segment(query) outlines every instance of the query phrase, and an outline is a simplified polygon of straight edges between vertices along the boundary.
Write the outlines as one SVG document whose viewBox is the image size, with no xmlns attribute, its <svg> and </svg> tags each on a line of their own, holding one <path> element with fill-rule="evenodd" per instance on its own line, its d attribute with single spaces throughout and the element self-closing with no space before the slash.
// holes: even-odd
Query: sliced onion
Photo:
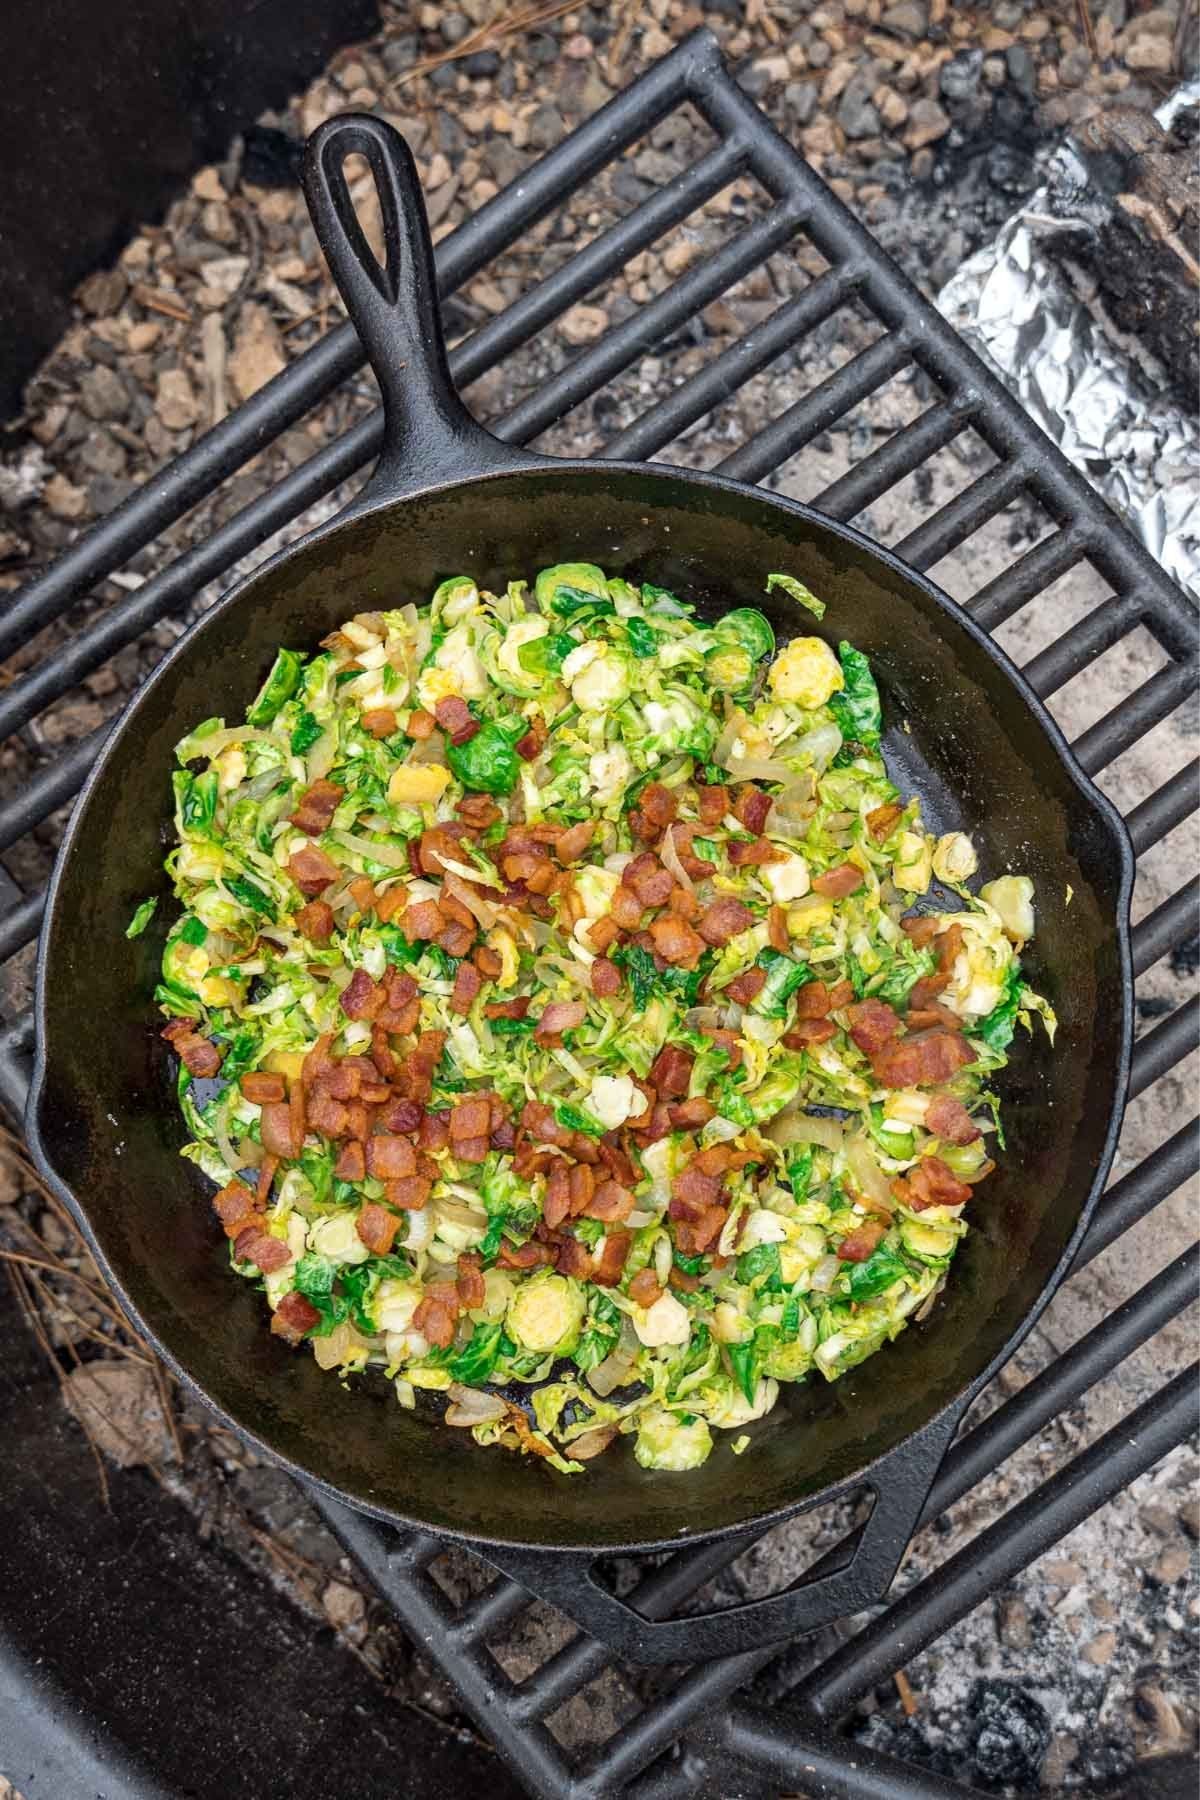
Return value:
<svg viewBox="0 0 1200 1800">
<path fill-rule="evenodd" d="M 335 761 L 338 744 L 338 734 L 333 726 L 326 728 L 310 747 L 306 757 L 305 765 L 307 778 L 310 783 L 326 776 Z"/>
<path fill-rule="evenodd" d="M 588 1372 L 586 1378 L 590 1387 L 602 1398 L 629 1382 L 633 1368 L 633 1359 L 616 1350 L 595 1367 Z"/>
<path fill-rule="evenodd" d="M 265 799 L 287 774 L 286 768 L 281 765 L 275 765 L 262 771 L 244 786 L 241 797 L 257 801 Z"/>
<path fill-rule="evenodd" d="M 843 740 L 842 734 L 836 723 L 829 721 L 819 725 L 788 744 L 788 753 L 790 757 L 809 754 L 817 766 L 822 770 L 832 761 L 841 747 Z"/>
<path fill-rule="evenodd" d="M 569 1443 L 568 1452 L 571 1458 L 584 1461 L 592 1459 L 602 1453 L 612 1441 L 617 1433 L 617 1424 L 612 1423 L 591 1429 Z"/>
<path fill-rule="evenodd" d="M 451 1426 L 470 1427 L 504 1418 L 506 1409 L 504 1401 L 499 1397 L 454 1382 L 447 1391 L 450 1402 L 444 1416 L 446 1423 Z"/>
<path fill-rule="evenodd" d="M 872 1205 L 890 1215 L 894 1208 L 889 1180 L 880 1166 L 864 1135 L 858 1132 L 846 1142 L 845 1151 L 847 1169 L 853 1185 Z"/>
<path fill-rule="evenodd" d="M 766 822 L 766 835 L 800 835 L 805 831 L 816 809 L 815 782 L 812 772 L 789 778 L 776 796 Z"/>
<path fill-rule="evenodd" d="M 946 1277 L 944 1272 L 939 1278 L 935 1285 L 914 1315 L 915 1322 L 921 1323 L 929 1316 L 946 1283 Z"/>
<path fill-rule="evenodd" d="M 728 758 L 733 746 L 747 722 L 746 715 L 737 709 L 732 709 L 729 714 L 713 749 L 712 760 L 715 765 L 728 768 Z"/>
<path fill-rule="evenodd" d="M 344 1322 L 333 1329 L 328 1336 L 312 1339 L 314 1357 L 320 1368 L 327 1370 L 338 1367 L 352 1349 L 365 1343 L 361 1335 L 348 1323 Z"/>
<path fill-rule="evenodd" d="M 408 871 L 410 867 L 407 846 L 401 847 L 379 844 L 350 832 L 336 832 L 331 834 L 335 842 L 344 847 L 388 868 Z"/>
<path fill-rule="evenodd" d="M 814 1291 L 825 1293 L 830 1291 L 837 1277 L 841 1265 L 837 1256 L 827 1255 L 819 1261 L 812 1273 L 810 1285 Z"/>
<path fill-rule="evenodd" d="M 784 783 L 793 779 L 794 771 L 784 762 L 778 759 L 744 758 L 729 760 L 724 765 L 731 776 L 736 780 L 768 781 L 775 783 Z"/>
<path fill-rule="evenodd" d="M 842 1120 L 812 1117 L 801 1112 L 786 1110 L 770 1124 L 766 1134 L 772 1141 L 781 1146 L 799 1143 L 810 1143 L 835 1152 L 841 1148 L 845 1136 Z"/>
<path fill-rule="evenodd" d="M 250 1167 L 255 1168 L 261 1167 L 265 1154 L 260 1143 L 250 1138 L 245 1138 L 236 1146 L 237 1156 L 236 1168 Z"/>
<path fill-rule="evenodd" d="M 705 1026 L 718 1027 L 721 1017 L 720 1009 L 715 1006 L 702 1006 L 689 1009 L 684 1018 L 685 1026 L 694 1031 L 700 1031 Z"/>
<path fill-rule="evenodd" d="M 444 878 L 444 891 L 462 903 L 472 914 L 485 930 L 490 930 L 498 921 L 499 913 L 496 907 L 474 891 L 453 872 L 448 871 Z"/>
<path fill-rule="evenodd" d="M 233 726 L 214 731 L 200 740 L 196 756 L 213 757 L 231 745 L 249 742 L 260 742 L 269 743 L 282 750 L 286 749 L 284 742 L 268 730 L 246 726 Z"/>
<path fill-rule="evenodd" d="M 659 1216 L 657 1213 L 638 1209 L 630 1213 L 625 1222 L 630 1229 L 639 1229 L 645 1226 L 656 1222 Z"/>
<path fill-rule="evenodd" d="M 487 1212 L 480 1207 L 455 1199 L 443 1196 L 436 1201 L 437 1212 L 440 1219 L 472 1228 L 487 1227 Z"/>
<path fill-rule="evenodd" d="M 664 866 L 687 891 L 694 893 L 695 885 L 680 861 L 674 842 L 674 831 L 673 826 L 664 833 L 660 847 L 660 857 Z"/>
</svg>

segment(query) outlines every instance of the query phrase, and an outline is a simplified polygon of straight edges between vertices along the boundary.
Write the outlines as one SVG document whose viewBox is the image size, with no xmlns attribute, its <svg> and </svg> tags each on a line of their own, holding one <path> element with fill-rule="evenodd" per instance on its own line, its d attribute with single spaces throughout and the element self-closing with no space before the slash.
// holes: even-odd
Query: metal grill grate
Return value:
<svg viewBox="0 0 1200 1800">
<path fill-rule="evenodd" d="M 929 403 L 811 500 L 841 521 L 856 518 L 968 431 L 987 448 L 991 464 L 893 547 L 917 568 L 932 569 L 1022 498 L 1046 517 L 1045 534 L 963 602 L 992 631 L 1041 598 L 1048 631 L 1062 610 L 1047 589 L 1086 562 L 1111 594 L 1046 642 L 1025 668 L 1038 693 L 1052 697 L 1140 626 L 1158 642 L 1160 667 L 1076 739 L 1081 764 L 1099 777 L 1192 695 L 1197 684 L 1195 610 L 853 218 L 736 87 L 708 34 L 698 32 L 438 246 L 439 291 L 446 297 L 675 110 L 689 103 L 713 132 L 715 147 L 459 345 L 450 360 L 462 387 L 492 368 L 739 176 L 756 180 L 769 202 L 717 249 L 490 426 L 505 440 L 527 443 L 623 373 L 771 255 L 803 243 L 825 265 L 797 295 L 653 403 L 606 443 L 609 456 L 654 457 L 849 305 L 878 335 L 719 464 L 732 477 L 762 481 L 904 371 L 921 371 Z M 576 1561 L 516 1556 L 469 1601 L 454 1605 L 432 1570 L 442 1545 L 427 1534 L 396 1535 L 316 1494 L 328 1521 L 532 1792 L 557 1799 L 696 1792 L 776 1793 L 789 1783 L 812 1793 L 867 1796 L 963 1794 L 958 1785 L 839 1739 L 835 1722 L 855 1702 L 1180 1442 L 1194 1425 L 1192 1372 L 1176 1378 L 800 1679 L 777 1675 L 788 1711 L 770 1713 L 734 1697 L 778 1652 L 741 1654 L 676 1670 L 654 1699 L 581 1762 L 569 1763 L 545 1722 L 611 1662 L 611 1651 L 588 1634 L 587 1569 Z M 339 327 L 73 546 L 11 603 L 0 623 L 0 656 L 10 653 L 124 564 L 363 365 L 355 333 Z M 74 684 L 160 621 L 182 614 L 200 591 L 371 460 L 382 434 L 374 413 L 0 690 L 0 739 L 23 729 Z M 1189 1250 L 1043 1372 L 961 1437 L 948 1455 L 921 1522 L 941 1514 L 1178 1314 L 1195 1290 L 1196 1253 Z M 1200 1121 L 1192 1121 L 1110 1188 L 1076 1265 L 1082 1268 L 1197 1170 Z M 688 1664 L 685 1602 L 753 1542 L 752 1536 L 684 1550 L 641 1570 L 627 1602 L 650 1620 L 676 1620 L 675 1661 Z M 7 849 L 77 792 L 94 756 L 100 732 L 42 766 L 0 810 L 0 850 Z M 488 1648 L 540 1592 L 585 1627 L 522 1682 L 509 1678 Z M 1196 803 L 1196 764 L 1125 810 L 1139 857 L 1186 819 Z M 1175 1010 L 1138 1043 L 1129 1091 L 1139 1096 L 1198 1044 L 1196 1004 Z M 1150 911 L 1134 932 L 1134 967 L 1142 976 L 1193 933 L 1197 892 L 1194 882 Z M 18 1111 L 27 1085 L 31 1022 L 14 1016 L 0 1030 L 0 1096 Z M 43 897 L 15 892 L 0 893 L 0 957 L 9 958 L 37 935 Z M 1121 803 L 1121 771 L 1108 784 Z"/>
</svg>

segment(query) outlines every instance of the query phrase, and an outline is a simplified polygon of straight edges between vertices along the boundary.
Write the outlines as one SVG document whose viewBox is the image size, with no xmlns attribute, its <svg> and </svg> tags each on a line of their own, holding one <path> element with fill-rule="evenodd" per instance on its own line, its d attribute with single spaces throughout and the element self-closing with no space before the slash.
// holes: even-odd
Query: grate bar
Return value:
<svg viewBox="0 0 1200 1800">
<path fill-rule="evenodd" d="M 742 1702 L 736 1705 L 714 1725 L 713 1736 L 729 1756 L 756 1769 L 770 1769 L 771 1793 L 798 1788 L 823 1800 L 967 1800 L 978 1792 L 944 1776 L 849 1740 L 811 1720 Z"/>
<path fill-rule="evenodd" d="M 5 962 L 38 936 L 47 893 L 43 887 L 30 895 L 22 897 L 18 903 L 0 917 L 0 962 Z"/>
<path fill-rule="evenodd" d="M 750 442 L 718 464 L 719 473 L 730 478 L 755 483 L 770 473 L 908 364 L 911 353 L 903 333 L 879 338 L 773 420 Z"/>
<path fill-rule="evenodd" d="M 913 1588 L 796 1686 L 794 1699 L 825 1717 L 839 1716 L 879 1682 L 883 1681 L 999 1589 L 1191 1434 L 1194 1426 L 1196 1380 L 1200 1365 L 1191 1365 L 1130 1414 Z"/>
<path fill-rule="evenodd" d="M 1194 662 L 1190 661 L 1170 664 L 1157 672 L 1072 743 L 1073 752 L 1086 773 L 1094 775 L 1111 764 L 1156 725 L 1165 719 L 1196 690 L 1198 679 Z"/>
<path fill-rule="evenodd" d="M 1200 1171 L 1200 1117 L 1195 1117 L 1107 1190 L 1086 1234 L 1075 1267 L 1081 1269 Z"/>
<path fill-rule="evenodd" d="M 1139 857 L 1189 817 L 1200 799 L 1200 760 L 1195 760 L 1174 775 L 1157 790 L 1128 814 L 1126 822 L 1134 850 Z"/>
<path fill-rule="evenodd" d="M 826 488 L 813 503 L 818 509 L 839 520 L 847 522 L 953 440 L 970 421 L 971 402 L 943 400 L 925 410 Z"/>
<path fill-rule="evenodd" d="M 981 475 L 894 547 L 894 554 L 923 571 L 933 567 L 1025 490 L 1027 476 L 1022 466 L 1001 463 Z"/>
<path fill-rule="evenodd" d="M 1200 877 L 1187 884 L 1139 922 L 1132 932 L 1132 961 L 1135 975 L 1140 976 L 1162 957 L 1174 951 L 1196 935 L 1198 913 L 1200 909 Z"/>
<path fill-rule="evenodd" d="M 1023 668 L 1024 676 L 1042 699 L 1057 691 L 1128 633 L 1141 617 L 1141 605 L 1130 596 L 1118 596 L 1107 601 L 1031 659 Z"/>
<path fill-rule="evenodd" d="M 0 805 L 0 851 L 7 849 L 20 838 L 41 823 L 60 806 L 72 799 L 82 785 L 96 759 L 100 747 L 112 723 L 103 726 L 73 745 L 55 760 L 28 777 L 13 798 Z"/>
<path fill-rule="evenodd" d="M 605 458 L 635 460 L 651 456 L 735 393 L 740 387 L 837 310 L 852 294 L 861 276 L 857 269 L 825 270 L 799 294 L 737 340 L 611 440 L 601 453 Z"/>
<path fill-rule="evenodd" d="M 466 1611 L 454 1618 L 448 1628 L 450 1635 L 464 1646 L 476 1645 L 510 1625 L 530 1604 L 531 1594 L 513 1581 L 499 1578 L 481 1594 L 471 1600 Z"/>
<path fill-rule="evenodd" d="M 34 1032 L 32 1014 L 28 1013 L 0 1032 L 0 1099 L 17 1121 L 23 1117 L 29 1082 L 29 1064 L 32 1056 Z"/>
<path fill-rule="evenodd" d="M 975 594 L 967 605 L 972 616 L 985 630 L 992 631 L 1018 612 L 1085 557 L 1089 548 L 1086 530 L 1077 525 L 1056 532 L 1044 539 Z"/>
<path fill-rule="evenodd" d="M 1134 1047 L 1128 1096 L 1134 1100 L 1200 1045 L 1200 996 L 1193 996 L 1160 1024 L 1141 1038 Z"/>
</svg>

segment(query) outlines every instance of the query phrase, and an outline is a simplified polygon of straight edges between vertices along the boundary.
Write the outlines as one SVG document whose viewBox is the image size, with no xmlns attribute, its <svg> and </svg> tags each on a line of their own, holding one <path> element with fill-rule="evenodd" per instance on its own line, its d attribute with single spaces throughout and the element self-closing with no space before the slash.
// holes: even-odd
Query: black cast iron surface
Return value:
<svg viewBox="0 0 1200 1800">
<path fill-rule="evenodd" d="M 917 567 L 933 566 L 1021 492 L 1037 499 L 1056 529 L 970 600 L 971 616 L 990 629 L 1036 598 L 1058 576 L 1086 558 L 1109 582 L 1114 597 L 1043 650 L 1025 671 L 1037 692 L 1047 697 L 1140 622 L 1154 632 L 1170 661 L 1075 746 L 1089 771 L 1102 770 L 1193 691 L 1194 612 L 1159 571 L 733 85 L 704 35 L 694 37 L 438 248 L 438 288 L 447 293 L 552 206 L 565 186 L 580 181 L 689 99 L 715 131 L 717 148 L 455 351 L 451 369 L 463 383 L 556 315 L 739 172 L 752 173 L 774 198 L 775 208 L 493 426 L 508 441 L 527 441 L 801 229 L 831 265 L 800 296 L 656 404 L 608 446 L 617 456 L 650 456 L 844 303 L 870 311 L 885 335 L 729 457 L 721 472 L 757 481 L 900 369 L 919 362 L 938 398 L 817 499 L 832 517 L 851 518 L 969 425 L 991 446 L 998 463 L 895 548 Z M 848 1705 L 1178 1442 L 1193 1422 L 1192 1388 L 1181 1377 L 992 1527 L 964 1555 L 909 1592 L 805 1682 L 794 1707 L 766 1718 L 726 1703 L 771 1657 L 763 1650 L 699 1664 L 579 1767 L 570 1766 L 543 1721 L 606 1666 L 608 1651 L 584 1634 L 518 1685 L 501 1673 L 486 1644 L 562 1566 L 526 1556 L 515 1567 L 524 1585 L 502 1580 L 464 1607 L 453 1606 L 431 1572 L 440 1544 L 423 1533 L 392 1534 L 325 1498 L 326 1513 L 532 1791 L 549 1794 L 778 1792 L 783 1772 L 803 1770 L 814 1794 L 943 1793 L 954 1790 L 904 1766 L 840 1749 L 829 1730 Z M 362 361 L 346 327 L 307 355 L 58 561 L 0 620 L 0 643 L 10 649 L 145 542 Z M 71 640 L 64 658 L 36 668 L 0 696 L 0 729 L 15 730 L 80 676 L 169 612 L 379 448 L 379 423 L 369 420 Z M 1187 1301 L 1193 1274 L 1183 1258 L 952 1449 L 923 1511 L 932 1518 L 1110 1370 Z M 1185 1127 L 1108 1193 L 1078 1256 L 1081 1264 L 1170 1193 L 1196 1166 L 1196 1127 Z M 650 1618 L 672 1617 L 692 1592 L 744 1547 L 741 1539 L 685 1550 L 644 1574 L 632 1602 Z M 80 786 L 95 743 L 67 752 L 0 813 L 0 844 L 10 843 Z M 1130 1092 L 1161 1078 L 1196 1041 L 1195 1009 L 1180 1009 L 1139 1044 Z M 1195 785 L 1189 770 L 1133 811 L 1128 824 L 1140 854 L 1189 814 Z M 1184 891 L 1143 922 L 1133 939 L 1139 974 L 1190 933 L 1192 896 Z M 27 1078 L 28 1026 L 14 1019 L 0 1044 L 0 1082 L 10 1106 L 19 1107 Z M 41 899 L 29 895 L 0 916 L 0 945 L 9 955 L 36 931 Z M 586 1627 L 588 1589 L 581 1583 L 569 1598 Z M 670 1761 L 671 1746 L 692 1741 L 683 1761 Z"/>
</svg>

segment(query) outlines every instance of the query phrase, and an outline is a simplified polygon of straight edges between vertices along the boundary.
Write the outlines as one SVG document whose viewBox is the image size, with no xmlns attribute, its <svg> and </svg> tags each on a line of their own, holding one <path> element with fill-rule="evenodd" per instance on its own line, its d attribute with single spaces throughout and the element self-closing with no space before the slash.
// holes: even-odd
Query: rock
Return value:
<svg viewBox="0 0 1200 1800">
<path fill-rule="evenodd" d="M 1080 1746 L 1076 1738 L 1066 1733 L 1057 1733 L 1051 1742 L 1039 1772 L 1040 1786 L 1043 1792 L 1051 1793 L 1059 1791 L 1064 1785 L 1068 1772 L 1079 1756 Z"/>
<path fill-rule="evenodd" d="M 241 400 L 247 400 L 287 365 L 279 330 L 264 306 L 249 303 L 242 310 L 234 347 L 228 359 L 228 373 Z"/>
<path fill-rule="evenodd" d="M 1156 1504 L 1148 1504 L 1140 1509 L 1138 1516 L 1140 1521 L 1146 1529 L 1161 1537 L 1168 1538 L 1174 1535 L 1175 1519 L 1166 1507 Z"/>
<path fill-rule="evenodd" d="M 1164 1586 L 1170 1586 L 1182 1580 L 1189 1572 L 1191 1565 L 1191 1554 L 1185 1546 L 1177 1544 L 1166 1549 L 1158 1559 L 1149 1572 L 1153 1580 Z"/>
<path fill-rule="evenodd" d="M 1168 74 L 1172 65 L 1173 52 L 1171 40 L 1166 37 L 1147 35 L 1138 35 L 1125 48 L 1123 59 L 1127 69 Z"/>
<path fill-rule="evenodd" d="M 450 11 L 442 13 L 438 21 L 437 28 L 444 43 L 452 47 L 468 35 L 471 28 L 469 19 L 462 13 Z"/>
<path fill-rule="evenodd" d="M 139 1465 L 160 1466 L 173 1458 L 173 1446 L 153 1373 L 147 1365 L 128 1361 L 101 1361 L 75 1368 L 65 1377 L 64 1390 L 68 1406 L 97 1446 L 122 1469 Z"/>
<path fill-rule="evenodd" d="M 1034 1786 L 1051 1737 L 1048 1715 L 1042 1705 L 1014 1681 L 996 1679 L 975 1681 L 967 1705 L 972 1714 L 971 1749 L 980 1776 L 989 1784 L 1009 1783 L 1028 1787 Z"/>
<path fill-rule="evenodd" d="M 79 450 L 79 462 L 93 474 L 107 476 L 121 476 L 128 466 L 128 453 L 122 444 L 101 427 L 87 434 Z"/>
<path fill-rule="evenodd" d="M 172 431 L 187 429 L 194 425 L 198 416 L 198 403 L 187 373 L 183 368 L 173 368 L 159 374 L 154 401 L 155 410 L 164 427 Z"/>
<path fill-rule="evenodd" d="M 95 516 L 102 516 L 121 504 L 134 490 L 136 484 L 126 477 L 119 477 L 106 474 L 97 474 L 88 482 L 87 491 L 90 510 Z"/>
<path fill-rule="evenodd" d="M 929 22 L 928 6 L 921 0 L 899 0 L 884 12 L 881 21 L 882 27 L 887 31 L 915 42 L 923 40 L 928 30 Z"/>
<path fill-rule="evenodd" d="M 992 18 L 996 27 L 1009 31 L 1017 29 L 1023 21 L 1025 6 L 1024 0 L 995 0 L 992 10 Z"/>
<path fill-rule="evenodd" d="M 576 61 L 585 61 L 591 59 L 594 53 L 594 46 L 591 39 L 586 34 L 578 32 L 566 39 L 562 46 L 562 53 L 566 58 Z"/>
<path fill-rule="evenodd" d="M 943 97 L 952 103 L 966 101 L 974 97 L 978 91 L 982 75 L 983 53 L 979 50 L 968 50 L 960 53 L 942 66 L 939 76 L 939 88 Z"/>
<path fill-rule="evenodd" d="M 508 186 L 518 178 L 524 169 L 526 160 L 507 138 L 497 136 L 482 146 L 482 158 L 487 171 L 498 187 Z"/>
<path fill-rule="evenodd" d="M 1116 1635 L 1112 1630 L 1106 1630 L 1096 1634 L 1084 1648 L 1081 1654 L 1084 1661 L 1094 1666 L 1102 1667 L 1111 1662 L 1116 1649 Z"/>
<path fill-rule="evenodd" d="M 1024 1600 L 1014 1594 L 1001 1597 L 997 1604 L 997 1629 L 1001 1642 L 1010 1648 L 1024 1650 L 1029 1648 L 1032 1642 L 1032 1634 L 1029 1610 Z"/>
<path fill-rule="evenodd" d="M 471 54 L 462 59 L 461 66 L 465 74 L 476 79 L 494 76 L 500 70 L 501 62 L 499 54 L 493 50 L 482 50 Z"/>
<path fill-rule="evenodd" d="M 191 185 L 193 194 L 202 201 L 223 202 L 229 197 L 216 169 L 212 167 L 203 168 L 194 178 Z"/>
<path fill-rule="evenodd" d="M 7 1154 L 0 1162 L 0 1206 L 8 1206 L 17 1202 L 22 1196 L 25 1185 L 16 1163 Z"/>
<path fill-rule="evenodd" d="M 1007 78 L 1007 73 L 1005 63 L 1002 57 L 995 55 L 985 57 L 982 67 L 982 78 L 986 86 L 992 89 L 997 89 L 1003 86 Z"/>
<path fill-rule="evenodd" d="M 903 135 L 903 143 L 911 150 L 919 149 L 940 139 L 949 131 L 951 122 L 946 112 L 937 101 L 929 98 L 921 98 L 914 103 L 910 110 L 908 123 Z"/>
<path fill-rule="evenodd" d="M 566 342 L 573 347 L 583 346 L 594 342 L 603 335 L 609 324 L 609 316 L 605 308 L 580 302 L 570 308 L 558 322 L 558 330 Z"/>
<path fill-rule="evenodd" d="M 1186 1500 L 1177 1512 L 1178 1523 L 1188 1536 L 1195 1540 L 1200 1539 L 1200 1499 L 1192 1499 Z"/>
<path fill-rule="evenodd" d="M 95 317 L 109 316 L 117 311 L 124 301 L 128 290 L 128 282 L 124 273 L 119 269 L 96 271 L 82 283 L 77 291 L 77 298 L 84 311 Z"/>
<path fill-rule="evenodd" d="M 1058 67 L 1059 82 L 1068 87 L 1079 87 L 1087 80 L 1092 71 L 1092 57 L 1086 45 L 1079 45 L 1068 52 L 1060 61 Z"/>
<path fill-rule="evenodd" d="M 557 39 L 550 33 L 535 33 L 526 40 L 526 50 L 531 62 L 543 66 L 547 66 L 557 61 L 559 54 L 559 45 Z"/>
<path fill-rule="evenodd" d="M 124 418 L 129 413 L 130 397 L 124 384 L 114 371 L 101 364 L 85 372 L 79 383 L 79 403 L 90 418 L 99 421 Z"/>
<path fill-rule="evenodd" d="M 827 44 L 821 41 L 817 41 L 809 48 L 807 53 L 809 65 L 815 69 L 820 69 L 829 65 L 832 60 L 832 52 Z"/>
<path fill-rule="evenodd" d="M 850 140 L 868 139 L 878 135 L 880 128 L 880 116 L 871 99 L 873 80 L 870 72 L 860 73 L 852 78 L 843 91 L 836 114 L 838 123 Z"/>
<path fill-rule="evenodd" d="M 776 54 L 758 59 L 753 67 L 762 73 L 768 86 L 785 84 L 791 72 L 786 54 Z"/>
<path fill-rule="evenodd" d="M 698 245 L 686 240 L 682 240 L 671 245 L 666 249 L 661 258 L 662 266 L 668 275 L 675 276 L 682 274 L 693 262 L 698 252 Z"/>
<path fill-rule="evenodd" d="M 1165 1749 L 1180 1742 L 1184 1735 L 1179 1715 L 1175 1707 L 1161 1689 L 1149 1684 L 1141 1684 L 1134 1691 L 1134 1712 L 1139 1719 L 1151 1728 L 1158 1749 Z"/>
<path fill-rule="evenodd" d="M 818 101 L 818 90 L 815 82 L 792 82 L 785 87 L 783 95 L 783 105 L 789 116 L 796 126 L 801 128 L 810 124 L 815 114 Z"/>
<path fill-rule="evenodd" d="M 1005 52 L 1005 60 L 1009 79 L 1026 97 L 1032 97 L 1036 83 L 1036 72 L 1032 57 L 1027 49 L 1022 45 L 1013 45 Z"/>
<path fill-rule="evenodd" d="M 364 1598 L 357 1589 L 335 1579 L 329 1582 L 322 1595 L 322 1607 L 331 1625 L 353 1641 L 361 1638 L 365 1631 L 366 1611 Z"/>
</svg>

